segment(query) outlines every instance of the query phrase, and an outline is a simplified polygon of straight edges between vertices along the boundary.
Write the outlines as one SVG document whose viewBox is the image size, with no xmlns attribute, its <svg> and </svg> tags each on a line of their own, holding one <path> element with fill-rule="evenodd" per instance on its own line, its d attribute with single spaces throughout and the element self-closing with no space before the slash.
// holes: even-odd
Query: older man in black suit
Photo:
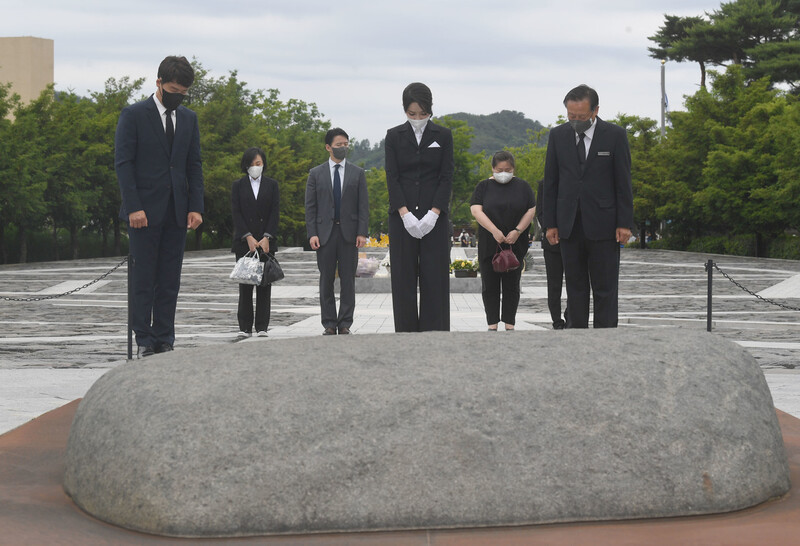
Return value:
<svg viewBox="0 0 800 546">
<path fill-rule="evenodd" d="M 569 121 L 551 130 L 546 155 L 542 219 L 548 241 L 554 245 L 560 243 L 567 287 L 568 307 L 567 328 L 588 328 L 590 287 L 594 300 L 594 327 L 616 327 L 618 322 L 619 245 L 628 242 L 633 224 L 633 207 L 630 152 L 626 131 L 621 127 L 605 122 L 598 117 L 599 99 L 596 91 L 584 84 L 569 91 L 564 100 Z"/>
<path fill-rule="evenodd" d="M 310 247 L 317 252 L 317 262 L 320 275 L 319 289 L 323 335 L 350 334 L 355 306 L 355 278 L 358 258 L 357 249 L 365 246 L 369 216 L 369 203 L 364 169 L 346 161 L 349 139 L 347 133 L 339 127 L 326 132 L 325 147 L 330 159 L 310 170 L 305 193 L 305 217 Z M 334 288 L 335 273 L 338 267 L 340 282 L 340 304 L 337 316 Z"/>
<path fill-rule="evenodd" d="M 115 135 L 115 165 L 122 198 L 120 218 L 127 221 L 131 256 L 134 260 L 133 277 L 132 326 L 136 336 L 139 358 L 172 350 L 175 337 L 174 322 L 187 229 L 195 229 L 201 224 L 204 204 L 204 190 L 198 121 L 195 113 L 180 105 L 194 79 L 193 69 L 185 57 L 168 56 L 159 65 L 156 93 L 145 100 L 127 107 L 121 112 Z"/>
</svg>

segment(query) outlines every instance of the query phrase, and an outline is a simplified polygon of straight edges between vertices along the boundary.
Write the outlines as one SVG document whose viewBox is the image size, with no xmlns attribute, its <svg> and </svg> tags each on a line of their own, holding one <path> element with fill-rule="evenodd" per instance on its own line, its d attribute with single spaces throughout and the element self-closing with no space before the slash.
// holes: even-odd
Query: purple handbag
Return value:
<svg viewBox="0 0 800 546">
<path fill-rule="evenodd" d="M 519 268 L 520 264 L 519 261 L 510 248 L 504 249 L 498 244 L 498 249 L 492 260 L 493 270 L 498 273 L 504 273 Z"/>
</svg>

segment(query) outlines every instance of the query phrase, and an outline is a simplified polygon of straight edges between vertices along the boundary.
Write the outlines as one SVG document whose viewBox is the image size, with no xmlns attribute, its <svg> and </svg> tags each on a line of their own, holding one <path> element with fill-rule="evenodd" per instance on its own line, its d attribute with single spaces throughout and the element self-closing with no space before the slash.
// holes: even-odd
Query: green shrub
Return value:
<svg viewBox="0 0 800 546">
<path fill-rule="evenodd" d="M 800 260 L 800 236 L 784 234 L 774 239 L 768 243 L 767 254 L 770 258 Z"/>
</svg>

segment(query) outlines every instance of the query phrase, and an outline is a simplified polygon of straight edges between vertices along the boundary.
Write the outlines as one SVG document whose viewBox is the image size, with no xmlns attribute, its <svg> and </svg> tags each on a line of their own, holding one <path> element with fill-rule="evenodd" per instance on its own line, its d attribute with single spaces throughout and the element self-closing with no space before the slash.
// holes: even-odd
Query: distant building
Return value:
<svg viewBox="0 0 800 546">
<path fill-rule="evenodd" d="M 0 83 L 12 83 L 12 93 L 17 93 L 25 104 L 39 97 L 40 93 L 50 84 L 54 82 L 54 40 L 27 36 L 25 37 L 0 37 Z"/>
</svg>

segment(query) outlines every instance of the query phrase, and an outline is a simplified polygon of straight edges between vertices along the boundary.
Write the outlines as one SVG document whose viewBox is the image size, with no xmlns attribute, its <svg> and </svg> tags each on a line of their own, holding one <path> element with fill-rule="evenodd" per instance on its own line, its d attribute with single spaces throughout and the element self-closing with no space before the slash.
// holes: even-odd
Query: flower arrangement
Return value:
<svg viewBox="0 0 800 546">
<path fill-rule="evenodd" d="M 450 267 L 450 271 L 464 270 L 469 271 L 478 271 L 479 268 L 477 258 L 472 260 L 460 259 L 456 259 L 451 262 Z"/>
<path fill-rule="evenodd" d="M 375 238 L 371 237 L 368 238 L 365 247 L 389 247 L 389 238 L 388 234 L 381 234 L 379 238 Z"/>
</svg>

